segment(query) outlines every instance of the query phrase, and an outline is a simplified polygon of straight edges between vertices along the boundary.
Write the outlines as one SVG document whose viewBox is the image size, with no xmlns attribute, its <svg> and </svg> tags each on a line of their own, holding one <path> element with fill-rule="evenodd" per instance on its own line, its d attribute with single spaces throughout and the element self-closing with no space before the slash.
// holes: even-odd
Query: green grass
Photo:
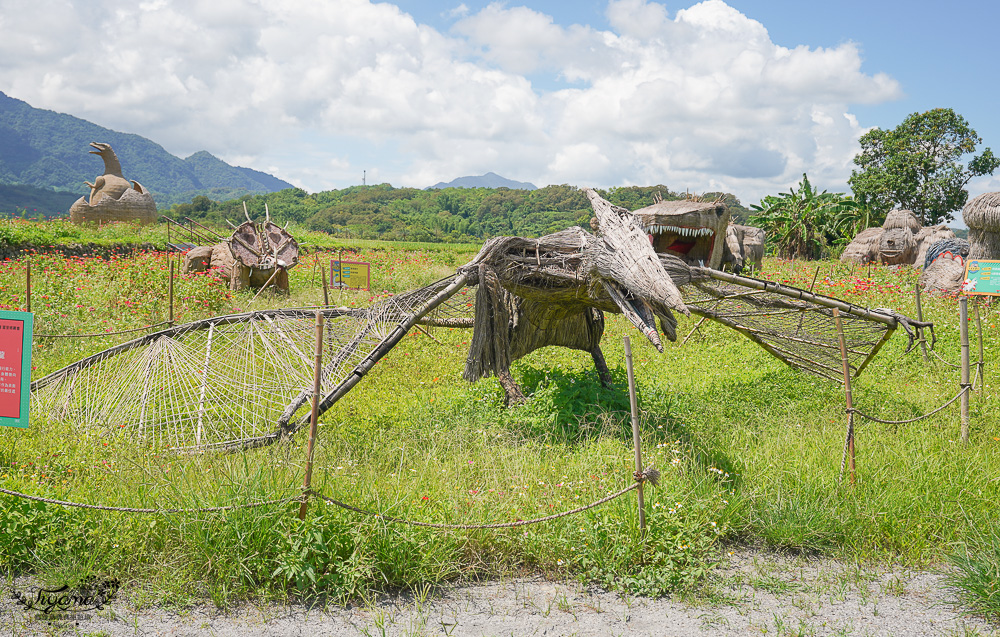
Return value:
<svg viewBox="0 0 1000 637">
<path fill-rule="evenodd" d="M 484 523 L 532 518 L 579 506 L 630 484 L 633 463 L 621 336 L 631 336 L 640 398 L 644 458 L 663 472 L 662 486 L 646 489 L 648 534 L 640 536 L 633 493 L 582 514 L 512 530 L 442 531 L 394 525 L 313 501 L 306 521 L 298 521 L 296 504 L 215 514 L 158 516 L 92 512 L 5 498 L 0 501 L 0 566 L 7 575 L 32 572 L 55 583 L 95 575 L 117 575 L 146 603 L 185 605 L 207 596 L 220 605 L 253 597 L 362 598 L 382 590 L 529 572 L 588 580 L 631 593 L 653 595 L 700 589 L 726 544 L 747 542 L 856 560 L 939 566 L 951 555 L 972 555 L 979 565 L 954 559 L 960 573 L 995 573 L 997 524 L 994 505 L 1000 495 L 1000 437 L 991 368 L 999 345 L 996 307 L 983 307 L 988 387 L 973 399 L 971 444 L 960 444 L 957 405 L 930 419 L 895 427 L 857 421 L 857 486 L 838 480 L 846 420 L 842 387 L 790 369 L 732 331 L 708 322 L 685 344 L 667 344 L 661 355 L 619 316 L 610 316 L 603 346 L 617 389 L 600 388 L 588 354 L 549 348 L 520 359 L 512 370 L 531 400 L 511 410 L 502 408 L 502 391 L 492 378 L 471 385 L 460 378 L 471 332 L 457 329 L 434 329 L 434 340 L 413 331 L 345 398 L 322 418 L 313 484 L 325 494 L 368 510 L 429 522 Z M 68 426 L 38 418 L 29 430 L 0 430 L 0 485 L 9 489 L 78 501 L 127 506 L 198 507 L 296 495 L 303 478 L 304 440 L 240 454 L 176 456 L 120 437 L 98 437 L 83 422 Z M 40 332 L 124 328 L 164 320 L 167 256 L 155 254 L 110 261 L 33 256 L 33 303 Z M 886 419 L 908 418 L 934 409 L 958 391 L 958 370 L 923 361 L 918 350 L 904 356 L 906 337 L 897 333 L 854 385 L 856 407 Z M 404 249 L 385 244 L 344 253 L 344 258 L 373 263 L 373 291 L 333 292 L 332 303 L 358 306 L 435 280 L 471 258 L 476 249 Z M 292 297 L 228 292 L 210 276 L 194 275 L 177 281 L 177 320 L 263 307 L 314 304 L 322 297 L 314 262 L 328 264 L 333 251 L 307 257 L 291 273 Z M 863 305 L 889 307 L 913 316 L 913 270 L 873 268 L 871 275 L 825 261 L 815 289 Z M 109 337 L 93 341 L 41 341 L 34 352 L 38 375 L 125 339 Z M 937 350 L 947 361 L 959 360 L 955 299 L 923 297 L 925 315 L 936 322 Z M 764 276 L 807 288 L 817 265 L 767 260 Z M 18 308 L 23 301 L 23 261 L 0 267 L 0 304 Z M 683 319 L 678 330 L 682 340 L 695 324 Z"/>
</svg>

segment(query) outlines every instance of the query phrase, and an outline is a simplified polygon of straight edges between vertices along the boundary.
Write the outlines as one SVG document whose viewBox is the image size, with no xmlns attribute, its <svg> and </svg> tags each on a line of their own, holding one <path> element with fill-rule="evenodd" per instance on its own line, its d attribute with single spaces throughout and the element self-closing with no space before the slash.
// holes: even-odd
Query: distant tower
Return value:
<svg viewBox="0 0 1000 637">
<path fill-rule="evenodd" d="M 363 170 L 363 186 L 366 185 L 366 170 Z"/>
</svg>

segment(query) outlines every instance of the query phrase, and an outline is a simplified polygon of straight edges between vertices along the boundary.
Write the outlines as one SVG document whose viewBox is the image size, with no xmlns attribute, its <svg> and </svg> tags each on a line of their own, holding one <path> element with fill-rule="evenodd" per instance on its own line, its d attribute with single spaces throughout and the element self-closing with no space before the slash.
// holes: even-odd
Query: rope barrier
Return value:
<svg viewBox="0 0 1000 637">
<path fill-rule="evenodd" d="M 946 360 L 942 357 L 934 350 L 928 350 L 937 358 L 942 362 L 947 365 L 953 368 L 960 369 L 962 365 L 952 363 Z"/>
<path fill-rule="evenodd" d="M 115 512 L 172 514 L 181 513 L 208 513 L 250 508 L 301 501 L 306 497 L 311 495 L 347 510 L 377 518 L 393 523 L 400 523 L 416 526 L 443 529 L 493 529 L 518 527 L 552 520 L 589 510 L 623 495 L 639 487 L 642 483 L 647 482 L 655 486 L 658 482 L 660 474 L 655 468 L 648 468 L 634 474 L 635 481 L 632 485 L 589 504 L 567 511 L 535 519 L 493 524 L 454 524 L 422 522 L 402 519 L 372 512 L 338 501 L 312 489 L 304 489 L 301 495 L 266 501 L 223 506 L 188 509 L 163 509 L 108 506 L 80 503 L 36 496 L 1 488 L 0 493 L 24 499 L 63 506 Z"/>
<path fill-rule="evenodd" d="M 238 509 L 252 508 L 301 500 L 302 496 L 294 496 L 281 499 L 216 507 L 210 507 L 190 509 L 160 509 L 125 507 L 117 507 L 79 503 L 35 496 L 6 489 L 0 488 L 1 493 L 24 499 L 63 506 L 109 511 L 136 513 L 157 513 L 161 514 L 186 513 L 198 513 L 219 512 Z"/>
<path fill-rule="evenodd" d="M 157 324 L 153 324 L 142 327 L 119 331 L 111 332 L 80 334 L 35 334 L 34 336 L 38 338 L 88 338 L 110 336 L 130 333 L 147 330 L 169 324 L 168 320 Z"/>
<path fill-rule="evenodd" d="M 390 516 L 369 511 L 344 503 L 311 489 L 307 489 L 302 492 L 306 495 L 312 495 L 334 505 L 353 512 L 377 518 L 387 522 L 404 524 L 412 526 L 441 529 L 473 530 L 511 528 L 535 524 L 552 520 L 583 512 L 615 499 L 638 488 L 645 481 L 655 486 L 659 478 L 659 470 L 648 468 L 641 472 L 636 472 L 635 481 L 632 485 L 589 504 L 567 511 L 539 518 L 509 522 L 486 524 L 456 524 L 421 522 Z"/>
<path fill-rule="evenodd" d="M 941 411 L 957 400 L 964 394 L 974 389 L 973 384 L 961 384 L 962 388 L 958 394 L 949 400 L 940 407 L 931 412 L 912 419 L 895 421 L 884 420 L 865 414 L 855 408 L 849 409 L 845 409 L 845 413 L 856 414 L 868 420 L 884 424 L 889 424 L 893 425 L 900 424 L 907 424 L 928 418 L 933 415 Z"/>
</svg>

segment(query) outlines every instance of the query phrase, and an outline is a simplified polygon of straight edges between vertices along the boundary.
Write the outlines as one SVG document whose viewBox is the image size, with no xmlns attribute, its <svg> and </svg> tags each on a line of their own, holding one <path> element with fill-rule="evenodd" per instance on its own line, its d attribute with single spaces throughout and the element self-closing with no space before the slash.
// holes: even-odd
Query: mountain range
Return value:
<svg viewBox="0 0 1000 637">
<path fill-rule="evenodd" d="M 505 178 L 492 172 L 489 172 L 484 175 L 478 176 L 467 176 L 458 178 L 446 183 L 440 182 L 428 188 L 428 190 L 436 189 L 455 188 L 499 188 L 503 187 L 511 189 L 524 190 L 537 190 L 536 186 L 528 182 L 519 182 Z"/>
<path fill-rule="evenodd" d="M 0 204 L 19 199 L 45 208 L 45 201 L 52 200 L 52 206 L 61 206 L 69 193 L 79 197 L 89 190 L 82 184 L 102 174 L 104 168 L 100 159 L 90 154 L 90 142 L 110 143 L 121 162 L 125 178 L 137 181 L 150 191 L 161 209 L 176 203 L 186 202 L 196 195 L 205 195 L 215 200 L 231 199 L 250 193 L 267 193 L 295 187 L 290 183 L 263 172 L 243 167 L 232 166 L 205 151 L 198 152 L 184 159 L 176 157 L 154 142 L 139 135 L 118 132 L 70 115 L 40 109 L 0 92 Z M 68 207 L 57 211 L 42 211 L 56 214 L 65 213 Z"/>
</svg>

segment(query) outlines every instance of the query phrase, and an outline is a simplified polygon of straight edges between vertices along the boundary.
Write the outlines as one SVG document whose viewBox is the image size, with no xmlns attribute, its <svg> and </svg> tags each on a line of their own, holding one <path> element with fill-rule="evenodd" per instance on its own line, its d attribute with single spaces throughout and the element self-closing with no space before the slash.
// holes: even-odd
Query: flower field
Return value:
<svg viewBox="0 0 1000 637">
<path fill-rule="evenodd" d="M 634 468 L 622 336 L 631 335 L 639 393 L 644 458 L 663 473 L 660 486 L 646 489 L 647 535 L 641 537 L 632 494 L 589 511 L 535 526 L 501 530 L 437 530 L 390 524 L 312 499 L 305 522 L 297 518 L 297 502 L 215 513 L 158 515 L 86 510 L 0 497 L 0 568 L 8 575 L 30 572 L 58 581 L 113 574 L 138 596 L 181 606 L 208 596 L 221 606 L 243 599 L 322 596 L 333 600 L 363 597 L 381 590 L 524 572 L 579 578 L 637 594 L 711 591 L 714 561 L 733 544 L 750 543 L 865 560 L 941 566 L 952 556 L 987 556 L 1000 545 L 994 505 L 1000 495 L 1000 410 L 993 381 L 1000 342 L 996 305 L 981 304 L 986 376 L 972 400 L 970 445 L 960 443 L 957 404 L 928 419 L 902 426 L 857 420 L 858 485 L 838 479 L 846 422 L 843 387 L 790 369 L 726 327 L 706 322 L 682 345 L 696 321 L 682 318 L 677 341 L 658 354 L 621 316 L 609 316 L 603 346 L 616 386 L 601 388 L 588 355 L 548 348 L 518 360 L 512 371 L 531 399 L 507 410 L 494 378 L 470 384 L 460 377 L 471 332 L 459 329 L 414 330 L 321 420 L 313 485 L 326 495 L 367 510 L 424 522 L 485 523 L 524 520 L 575 508 L 629 485 Z M 298 496 L 304 473 L 305 439 L 236 454 L 179 454 L 151 446 L 127 432 L 97 433 L 84 422 L 61 424 L 38 417 L 27 430 L 0 429 L 0 487 L 50 498 L 115 506 L 158 508 L 209 507 Z M 170 254 L 153 252 L 126 258 L 73 258 L 39 254 L 0 263 L 0 307 L 24 308 L 26 261 L 31 260 L 32 303 L 38 335 L 114 332 L 166 321 Z M 178 322 L 266 307 L 317 305 L 323 299 L 319 269 L 335 258 L 372 263 L 372 291 L 331 291 L 331 304 L 360 307 L 446 276 L 475 255 L 475 246 L 428 249 L 373 243 L 307 255 L 290 274 L 291 297 L 230 292 L 211 272 L 175 278 L 174 318 Z M 899 330 L 854 385 L 857 409 L 888 420 L 908 419 L 935 409 L 958 392 L 958 371 L 933 357 L 928 363 Z M 838 263 L 766 260 L 762 277 L 815 291 L 867 307 L 887 307 L 914 317 L 914 269 L 849 267 Z M 112 335 L 85 339 L 35 338 L 34 378 L 134 336 Z M 936 324 L 936 354 L 949 363 L 959 362 L 957 300 L 924 296 L 923 313 Z"/>
</svg>

